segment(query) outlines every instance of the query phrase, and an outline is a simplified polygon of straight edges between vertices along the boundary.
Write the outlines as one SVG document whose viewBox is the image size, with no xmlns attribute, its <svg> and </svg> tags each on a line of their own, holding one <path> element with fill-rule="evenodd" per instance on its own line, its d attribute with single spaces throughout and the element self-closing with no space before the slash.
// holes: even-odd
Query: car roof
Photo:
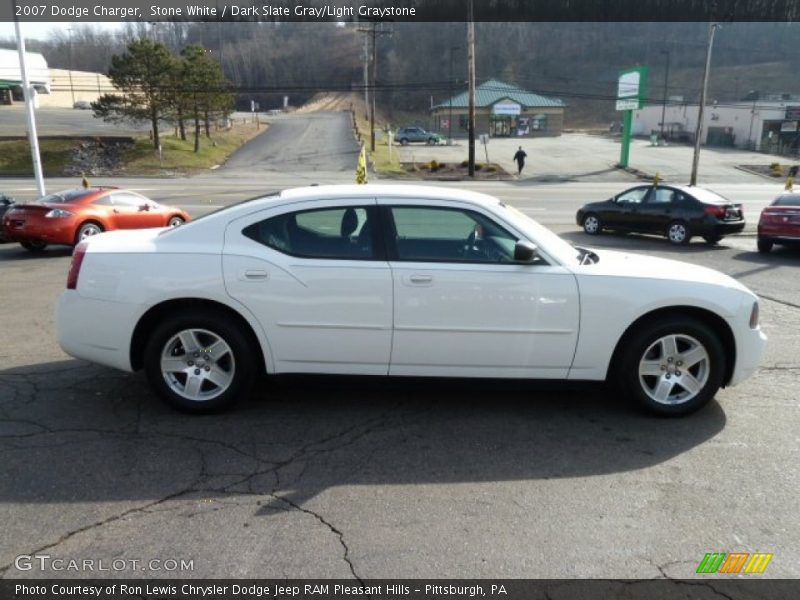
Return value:
<svg viewBox="0 0 800 600">
<path fill-rule="evenodd" d="M 387 184 L 372 184 L 368 185 L 347 184 L 343 185 L 332 185 L 310 186 L 288 189 L 281 192 L 280 197 L 276 196 L 273 201 L 294 201 L 324 197 L 330 199 L 372 198 L 376 197 L 405 199 L 414 198 L 442 201 L 464 201 L 484 206 L 497 206 L 500 201 L 496 198 L 486 194 L 455 188 L 447 188 L 419 185 Z"/>
</svg>

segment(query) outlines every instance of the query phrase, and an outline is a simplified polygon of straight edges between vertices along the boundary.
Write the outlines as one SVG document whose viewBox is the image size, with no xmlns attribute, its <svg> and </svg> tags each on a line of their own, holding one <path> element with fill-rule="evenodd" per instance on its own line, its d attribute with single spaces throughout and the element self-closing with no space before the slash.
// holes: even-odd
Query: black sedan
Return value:
<svg viewBox="0 0 800 600">
<path fill-rule="evenodd" d="M 576 221 L 587 234 L 596 235 L 605 230 L 611 230 L 658 234 L 666 236 L 671 243 L 678 245 L 688 244 L 693 236 L 702 236 L 708 244 L 715 244 L 726 235 L 740 232 L 746 227 L 741 204 L 734 204 L 719 194 L 700 187 L 659 185 L 642 185 L 627 190 L 605 201 L 586 204 L 577 212 Z"/>
</svg>

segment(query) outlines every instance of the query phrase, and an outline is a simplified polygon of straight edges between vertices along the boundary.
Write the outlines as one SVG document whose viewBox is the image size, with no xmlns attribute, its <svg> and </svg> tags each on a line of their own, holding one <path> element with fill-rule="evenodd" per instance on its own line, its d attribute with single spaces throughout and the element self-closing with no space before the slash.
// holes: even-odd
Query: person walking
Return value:
<svg viewBox="0 0 800 600">
<path fill-rule="evenodd" d="M 524 151 L 520 145 L 518 151 L 514 154 L 513 160 L 516 161 L 518 168 L 518 176 L 520 176 L 524 166 L 527 155 Z"/>
</svg>

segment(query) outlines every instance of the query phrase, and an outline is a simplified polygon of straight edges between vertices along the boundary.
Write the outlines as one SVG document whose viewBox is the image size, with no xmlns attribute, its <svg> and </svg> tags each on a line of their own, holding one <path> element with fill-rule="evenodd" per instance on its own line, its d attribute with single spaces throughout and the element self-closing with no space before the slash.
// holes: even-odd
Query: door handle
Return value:
<svg viewBox="0 0 800 600">
<path fill-rule="evenodd" d="M 268 271 L 260 270 L 245 270 L 243 273 L 244 279 L 249 280 L 263 280 L 268 279 L 269 275 Z"/>
<path fill-rule="evenodd" d="M 433 282 L 433 277 L 430 275 L 415 274 L 408 277 L 410 283 L 419 284 L 425 284 Z"/>
</svg>

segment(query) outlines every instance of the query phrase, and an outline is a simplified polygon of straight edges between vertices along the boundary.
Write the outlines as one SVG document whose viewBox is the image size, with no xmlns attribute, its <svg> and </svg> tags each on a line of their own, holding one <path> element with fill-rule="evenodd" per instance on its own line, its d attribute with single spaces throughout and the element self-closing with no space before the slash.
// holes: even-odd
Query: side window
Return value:
<svg viewBox="0 0 800 600">
<path fill-rule="evenodd" d="M 672 189 L 660 187 L 656 187 L 648 199 L 648 203 L 653 204 L 665 204 L 673 202 L 676 196 L 676 192 Z"/>
<path fill-rule="evenodd" d="M 113 206 L 113 195 L 105 195 L 93 201 L 92 204 L 98 206 Z"/>
<path fill-rule="evenodd" d="M 617 203 L 622 204 L 637 204 L 641 203 L 645 196 L 649 188 L 645 187 L 640 188 L 636 188 L 622 194 L 617 197 Z"/>
<path fill-rule="evenodd" d="M 339 208 L 317 209 L 283 214 L 250 225 L 242 231 L 243 235 L 259 243 L 286 254 L 308 258 L 321 258 L 351 260 L 373 259 L 372 229 L 368 215 L 368 210 L 364 207 L 345 207 Z"/>
<path fill-rule="evenodd" d="M 449 208 L 403 206 L 390 208 L 395 230 L 395 243 L 398 260 L 411 261 L 513 263 L 514 248 L 517 238 L 488 218 L 476 212 Z"/>
<path fill-rule="evenodd" d="M 142 205 L 148 203 L 144 198 L 132 194 L 122 193 L 113 193 L 113 204 L 116 206 L 139 209 Z"/>
</svg>

